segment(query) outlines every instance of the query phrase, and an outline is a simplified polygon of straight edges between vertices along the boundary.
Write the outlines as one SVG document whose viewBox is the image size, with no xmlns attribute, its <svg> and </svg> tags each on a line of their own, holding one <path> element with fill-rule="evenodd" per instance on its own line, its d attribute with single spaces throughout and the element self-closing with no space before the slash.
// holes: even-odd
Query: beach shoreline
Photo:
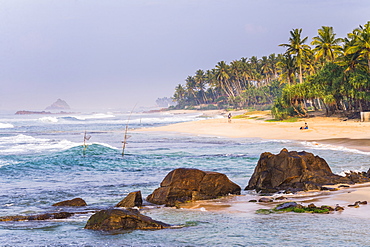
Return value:
<svg viewBox="0 0 370 247">
<path fill-rule="evenodd" d="M 247 118 L 239 118 L 228 121 L 226 112 L 218 112 L 221 117 L 217 118 L 195 121 L 178 123 L 165 126 L 134 130 L 141 132 L 169 132 L 179 134 L 188 134 L 200 136 L 212 136 L 232 138 L 257 138 L 273 140 L 283 140 L 302 141 L 309 142 L 313 145 L 328 145 L 339 146 L 364 152 L 370 152 L 370 122 L 361 122 L 354 120 L 348 120 L 344 121 L 339 118 L 316 117 L 304 119 L 294 122 L 266 122 L 265 119 L 272 119 L 265 113 L 261 112 L 253 113 Z M 358 208 L 352 208 L 347 206 L 358 201 L 370 201 L 370 183 L 350 185 L 350 188 L 341 188 L 337 191 L 321 192 L 315 196 L 311 195 L 306 198 L 293 197 L 288 200 L 296 200 L 303 203 L 314 202 L 319 206 L 324 205 L 334 206 L 338 204 L 350 210 L 345 210 L 344 214 L 363 215 L 370 206 L 365 205 Z M 184 206 L 184 208 L 215 211 L 243 211 L 247 208 L 254 211 L 262 207 L 271 207 L 278 203 L 266 204 L 258 204 L 254 205 L 248 202 L 250 196 L 243 196 L 239 197 L 233 197 L 229 200 L 213 201 L 208 202 L 202 201 L 193 202 Z M 306 122 L 309 127 L 306 131 L 300 129 Z M 217 112 L 207 112 L 202 113 L 207 116 L 217 113 Z M 187 111 L 177 111 L 176 114 L 187 113 Z M 234 117 L 237 114 L 232 113 Z"/>
<path fill-rule="evenodd" d="M 273 140 L 282 140 L 303 141 L 312 142 L 314 145 L 319 143 L 322 144 L 341 146 L 358 150 L 364 152 L 370 152 L 370 122 L 361 122 L 357 120 L 348 120 L 344 121 L 340 118 L 336 117 L 317 117 L 301 119 L 295 122 L 270 122 L 264 121 L 272 118 L 265 112 L 260 112 L 252 113 L 246 118 L 231 119 L 229 123 L 226 111 L 200 111 L 205 116 L 220 116 L 216 118 L 202 120 L 178 123 L 164 126 L 134 130 L 141 132 L 170 132 L 182 134 L 189 134 L 201 136 L 210 136 L 236 138 L 257 138 Z M 189 112 L 184 110 L 182 111 L 175 111 L 174 114 L 184 114 Z M 238 114 L 242 114 L 243 110 L 236 112 L 232 112 L 234 117 Z M 309 128 L 303 130 L 299 129 L 307 123 Z"/>
</svg>

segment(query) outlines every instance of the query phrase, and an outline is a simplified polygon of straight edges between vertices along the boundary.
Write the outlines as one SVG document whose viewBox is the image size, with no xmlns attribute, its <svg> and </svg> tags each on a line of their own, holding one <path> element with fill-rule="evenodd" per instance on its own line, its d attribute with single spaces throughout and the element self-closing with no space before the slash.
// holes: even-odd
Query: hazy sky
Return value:
<svg viewBox="0 0 370 247">
<path fill-rule="evenodd" d="M 119 108 L 131 108 L 137 103 L 141 106 L 153 106 L 158 97 L 172 97 L 176 84 L 183 83 L 188 75 L 193 75 L 197 69 L 212 69 L 220 61 L 230 62 L 243 57 L 260 56 L 285 52 L 278 44 L 287 43 L 290 29 L 303 27 L 303 35 L 312 38 L 321 26 L 332 26 L 339 37 L 343 37 L 354 29 L 370 20 L 370 0 L 364 0 L 0 0 L 0 110 L 41 110 L 60 98 L 68 102 L 71 107 L 76 109 Z"/>
</svg>

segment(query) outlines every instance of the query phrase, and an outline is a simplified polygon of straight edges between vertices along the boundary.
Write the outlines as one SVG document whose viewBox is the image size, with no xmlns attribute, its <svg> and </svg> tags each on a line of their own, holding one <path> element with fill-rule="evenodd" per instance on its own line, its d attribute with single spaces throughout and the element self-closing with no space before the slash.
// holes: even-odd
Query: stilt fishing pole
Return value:
<svg viewBox="0 0 370 247">
<path fill-rule="evenodd" d="M 87 133 L 85 129 L 84 135 L 83 148 L 83 156 L 87 155 L 86 154 L 87 146 L 88 146 L 86 142 L 87 141 L 91 138 L 91 136 L 87 136 Z"/>
<path fill-rule="evenodd" d="M 125 148 L 127 143 L 127 139 L 131 137 L 127 134 L 128 132 L 128 127 L 131 116 L 137 104 L 137 102 L 131 111 L 126 124 L 124 135 L 124 140 L 122 142 L 123 146 L 122 144 L 122 158 L 125 154 Z"/>
</svg>

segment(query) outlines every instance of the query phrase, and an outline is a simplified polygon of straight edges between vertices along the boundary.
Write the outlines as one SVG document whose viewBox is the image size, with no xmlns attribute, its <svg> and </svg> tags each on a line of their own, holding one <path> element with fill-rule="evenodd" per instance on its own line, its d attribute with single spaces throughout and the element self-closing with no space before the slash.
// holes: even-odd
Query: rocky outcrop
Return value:
<svg viewBox="0 0 370 247">
<path fill-rule="evenodd" d="M 156 204 L 169 206 L 173 206 L 188 201 L 197 200 L 212 199 L 231 194 L 240 194 L 241 187 L 229 180 L 225 174 L 214 172 L 203 171 L 196 169 L 179 168 L 172 171 L 167 175 L 161 183 L 159 188 L 158 188 L 151 194 L 147 197 L 147 201 Z"/>
<path fill-rule="evenodd" d="M 135 207 L 141 207 L 142 205 L 142 198 L 141 191 L 136 191 L 128 194 L 127 197 L 126 197 L 118 203 L 115 207 L 124 207 L 128 208 Z"/>
<path fill-rule="evenodd" d="M 45 108 L 47 109 L 44 110 L 65 110 L 70 109 L 70 106 L 66 103 L 67 102 L 61 99 L 59 99 L 51 105 Z"/>
<path fill-rule="evenodd" d="M 60 212 L 56 213 L 47 213 L 36 215 L 32 215 L 24 216 L 20 215 L 12 216 L 6 216 L 0 217 L 0 221 L 25 221 L 44 220 L 59 219 L 63 219 L 68 218 L 74 215 L 74 213 L 66 212 Z"/>
<path fill-rule="evenodd" d="M 323 189 L 322 185 L 330 185 L 342 183 L 351 184 L 370 181 L 369 174 L 364 172 L 360 173 L 352 172 L 348 173 L 345 177 L 333 174 L 329 166 L 326 161 L 318 156 L 314 156 L 312 153 L 304 152 L 288 151 L 287 149 L 283 149 L 279 154 L 275 155 L 268 152 L 262 153 L 254 172 L 245 190 L 255 190 L 258 192 L 271 193 L 283 190 L 287 191 L 318 190 Z"/>
<path fill-rule="evenodd" d="M 83 199 L 79 198 L 75 198 L 71 200 L 68 200 L 56 203 L 51 206 L 61 206 L 78 207 L 87 206 L 87 204 Z"/>
<path fill-rule="evenodd" d="M 153 219 L 147 216 L 140 214 L 138 210 L 130 209 L 110 209 L 108 210 L 102 210 L 91 216 L 86 225 L 84 229 L 101 230 L 105 231 L 118 230 L 131 230 L 140 229 L 145 230 L 162 229 L 172 227 L 165 223 L 158 221 L 153 220 Z"/>
</svg>

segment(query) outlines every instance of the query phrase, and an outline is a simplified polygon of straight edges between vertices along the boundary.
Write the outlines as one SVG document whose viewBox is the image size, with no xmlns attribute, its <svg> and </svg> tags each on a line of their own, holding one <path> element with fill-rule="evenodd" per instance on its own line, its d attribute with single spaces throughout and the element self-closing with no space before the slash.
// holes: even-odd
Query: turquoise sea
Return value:
<svg viewBox="0 0 370 247">
<path fill-rule="evenodd" d="M 101 113 L 58 115 L 19 115 L 0 113 L 0 216 L 36 214 L 55 211 L 51 204 L 81 196 L 87 203 L 87 210 L 105 209 L 114 206 L 130 192 L 140 190 L 145 197 L 151 193 L 171 170 L 182 167 L 221 172 L 243 188 L 247 185 L 261 153 L 265 152 L 278 153 L 282 149 L 311 152 L 325 159 L 335 173 L 340 174 L 348 170 L 367 171 L 370 166 L 370 153 L 363 152 L 332 145 L 314 145 L 310 143 L 279 140 L 268 140 L 244 138 L 227 138 L 170 133 L 140 132 L 136 129 L 204 119 L 201 114 L 141 113 L 132 114 L 129 123 L 129 137 L 125 157 L 120 156 L 124 130 L 130 115 L 126 113 L 105 112 Z M 142 210 L 142 213 L 155 219 L 171 224 L 185 226 L 181 228 L 150 231 L 134 231 L 115 233 L 85 230 L 84 227 L 91 214 L 77 214 L 71 218 L 63 220 L 31 221 L 23 222 L 0 222 L 0 246 L 370 246 L 370 217 L 335 213 L 322 215 L 289 213 L 268 215 L 257 215 L 252 207 L 241 210 L 208 210 L 204 208 L 184 209 L 153 207 Z M 91 139 L 84 155 L 82 144 L 85 130 Z M 230 201 L 237 201 L 253 192 L 243 191 L 241 197 L 230 197 Z"/>
</svg>

